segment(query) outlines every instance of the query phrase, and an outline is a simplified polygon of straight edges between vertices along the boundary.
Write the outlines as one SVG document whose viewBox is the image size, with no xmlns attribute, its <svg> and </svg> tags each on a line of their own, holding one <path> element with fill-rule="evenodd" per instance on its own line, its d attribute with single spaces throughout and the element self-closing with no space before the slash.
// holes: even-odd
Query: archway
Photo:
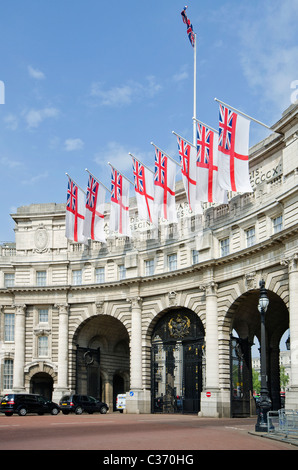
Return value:
<svg viewBox="0 0 298 470">
<path fill-rule="evenodd" d="M 38 394 L 39 394 L 50 400 L 52 399 L 53 385 L 53 378 L 48 374 L 44 372 L 39 372 L 35 374 L 31 377 L 30 384 L 30 389 L 31 393 Z"/>
<path fill-rule="evenodd" d="M 113 409 L 113 401 L 114 375 L 125 375 L 129 377 L 130 362 L 129 351 L 129 338 L 128 333 L 124 325 L 116 318 L 105 315 L 98 315 L 87 320 L 81 324 L 74 337 L 74 343 L 76 347 L 76 383 L 75 385 L 76 393 L 91 395 L 104 401 L 108 404 L 111 410 Z"/>
<path fill-rule="evenodd" d="M 153 329 L 152 338 L 152 360 L 151 364 L 152 376 L 151 386 L 152 408 L 152 412 L 169 413 L 197 413 L 200 409 L 200 396 L 202 388 L 202 350 L 204 342 L 204 329 L 201 321 L 195 313 L 185 308 L 174 308 L 161 316 Z"/>
<path fill-rule="evenodd" d="M 231 416 L 247 416 L 255 413 L 255 403 L 253 397 L 251 348 L 255 337 L 260 341 L 260 333 L 261 329 L 260 316 L 257 308 L 259 299 L 259 290 L 249 291 L 238 298 L 230 308 L 228 314 L 231 315 L 231 330 L 237 331 L 237 337 L 231 333 L 230 351 L 231 375 Z M 269 303 L 265 321 L 266 329 L 266 344 L 267 366 L 268 386 L 269 392 L 272 402 L 272 409 L 277 410 L 281 408 L 280 393 L 279 348 L 280 339 L 289 326 L 289 315 L 287 307 L 281 298 L 275 293 L 271 291 L 267 291 Z"/>
</svg>

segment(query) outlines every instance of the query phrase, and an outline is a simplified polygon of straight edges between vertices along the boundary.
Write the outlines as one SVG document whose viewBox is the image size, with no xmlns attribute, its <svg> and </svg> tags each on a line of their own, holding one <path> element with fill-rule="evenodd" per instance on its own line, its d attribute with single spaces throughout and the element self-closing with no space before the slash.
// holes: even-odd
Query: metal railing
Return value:
<svg viewBox="0 0 298 470">
<path fill-rule="evenodd" d="M 283 409 L 276 411 L 268 411 L 267 417 L 268 433 L 275 433 L 282 434 L 286 438 L 289 436 L 294 436 L 298 437 L 298 411 L 296 410 Z"/>
</svg>

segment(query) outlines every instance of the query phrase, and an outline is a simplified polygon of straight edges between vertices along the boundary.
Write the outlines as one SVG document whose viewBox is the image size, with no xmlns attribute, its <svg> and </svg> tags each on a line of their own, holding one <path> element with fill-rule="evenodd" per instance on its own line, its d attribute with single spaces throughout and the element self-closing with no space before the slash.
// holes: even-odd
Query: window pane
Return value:
<svg viewBox="0 0 298 470">
<path fill-rule="evenodd" d="M 274 219 L 273 220 L 273 233 L 276 233 L 282 230 L 283 226 L 283 221 L 282 216 L 280 216 Z"/>
<path fill-rule="evenodd" d="M 122 280 L 126 278 L 126 270 L 125 265 L 119 265 L 119 279 Z"/>
<path fill-rule="evenodd" d="M 229 238 L 227 238 L 220 241 L 221 256 L 225 256 L 229 254 Z"/>
<path fill-rule="evenodd" d="M 4 286 L 7 287 L 13 287 L 14 285 L 14 273 L 5 273 L 4 276 Z"/>
<path fill-rule="evenodd" d="M 45 286 L 46 284 L 46 271 L 37 271 L 36 274 L 36 278 L 37 286 Z"/>
<path fill-rule="evenodd" d="M 4 323 L 5 321 L 4 328 L 4 340 L 7 341 L 14 341 L 14 325 L 15 315 L 13 314 L 5 314 L 5 316 Z"/>
<path fill-rule="evenodd" d="M 82 283 L 82 270 L 76 270 L 74 271 L 73 272 L 73 284 L 76 285 L 81 285 Z"/>
<path fill-rule="evenodd" d="M 40 336 L 38 339 L 38 357 L 43 357 L 48 355 L 48 337 L 46 336 Z"/>
<path fill-rule="evenodd" d="M 173 271 L 177 269 L 177 254 L 173 254 L 168 256 L 168 265 L 169 271 Z"/>
<path fill-rule="evenodd" d="M 154 273 L 154 259 L 149 259 L 151 260 L 145 260 L 145 274 L 146 276 L 153 275 Z"/>
<path fill-rule="evenodd" d="M 9 359 L 5 359 L 4 361 L 3 376 L 3 388 L 6 389 L 12 389 L 13 383 L 13 360 Z"/>
<path fill-rule="evenodd" d="M 255 244 L 255 228 L 253 227 L 246 231 L 246 239 L 247 247 L 250 247 Z"/>
<path fill-rule="evenodd" d="M 99 267 L 101 268 L 96 268 L 95 275 L 96 273 L 96 281 L 97 283 L 101 283 L 105 282 L 105 268 L 103 267 Z"/>
<path fill-rule="evenodd" d="M 39 312 L 39 322 L 48 322 L 48 310 L 46 309 L 40 309 Z"/>
</svg>

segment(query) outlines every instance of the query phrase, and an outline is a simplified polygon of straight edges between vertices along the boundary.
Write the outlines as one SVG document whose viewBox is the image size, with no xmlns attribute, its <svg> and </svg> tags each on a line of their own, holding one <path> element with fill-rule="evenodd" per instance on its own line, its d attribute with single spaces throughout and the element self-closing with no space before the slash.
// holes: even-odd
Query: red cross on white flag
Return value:
<svg viewBox="0 0 298 470">
<path fill-rule="evenodd" d="M 249 175 L 248 155 L 249 149 L 249 131 L 250 121 L 230 110 L 220 103 L 219 108 L 219 131 L 218 154 L 218 173 L 219 183 L 222 188 L 232 191 L 241 192 L 252 192 Z"/>
<path fill-rule="evenodd" d="M 105 195 L 106 193 L 104 188 L 90 173 L 89 175 L 86 198 L 86 207 L 85 216 L 84 231 L 84 235 L 89 238 L 96 241 L 105 242 L 106 240 L 104 229 L 104 213 Z"/>
<path fill-rule="evenodd" d="M 85 216 L 85 194 L 73 180 L 68 176 L 68 188 L 67 193 L 65 229 L 65 234 L 68 239 L 76 242 L 81 243 L 87 244 L 87 238 L 83 234 L 83 228 Z"/>
<path fill-rule="evenodd" d="M 120 173 L 115 168 L 111 167 L 112 172 L 111 177 L 111 199 L 110 222 L 110 230 L 126 236 L 131 236 L 130 222 L 129 215 L 129 181 Z"/>
<path fill-rule="evenodd" d="M 154 184 L 155 188 L 154 195 L 154 199 L 155 215 L 163 218 L 169 222 L 177 222 L 177 217 L 175 199 L 175 186 L 176 168 L 176 164 L 166 155 L 159 149 L 155 146 L 155 169 Z"/>
</svg>

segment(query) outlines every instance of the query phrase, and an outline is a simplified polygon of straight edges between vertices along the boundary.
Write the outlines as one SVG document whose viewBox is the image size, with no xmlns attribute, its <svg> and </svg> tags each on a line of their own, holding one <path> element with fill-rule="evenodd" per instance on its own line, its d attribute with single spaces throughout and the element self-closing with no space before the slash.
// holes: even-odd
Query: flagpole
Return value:
<svg viewBox="0 0 298 470">
<path fill-rule="evenodd" d="M 195 33 L 194 50 L 194 94 L 193 111 L 193 115 L 196 119 L 196 107 L 197 109 L 196 102 L 196 41 L 196 35 Z M 193 144 L 195 147 L 196 143 L 196 126 L 194 121 L 193 126 Z"/>
<path fill-rule="evenodd" d="M 158 149 L 164 154 L 178 166 L 181 167 L 180 163 L 179 163 L 176 161 L 165 152 L 159 147 L 157 146 L 152 142 L 151 141 L 151 145 L 152 145 L 156 148 Z"/>
<path fill-rule="evenodd" d="M 177 133 L 174 131 L 172 131 L 172 135 L 173 134 L 182 139 L 187 143 L 192 146 L 195 147 L 196 147 L 196 146 Z"/>
<path fill-rule="evenodd" d="M 199 120 L 194 117 L 193 116 L 193 120 L 203 125 L 214 132 L 218 134 L 219 133 L 218 130 L 215 129 Z"/>
<path fill-rule="evenodd" d="M 86 168 L 85 171 L 87 171 L 95 180 L 109 192 L 111 193 L 111 191 L 100 181 Z"/>
<path fill-rule="evenodd" d="M 214 98 L 214 100 L 233 110 L 238 113 L 241 114 L 251 120 L 274 132 L 272 128 L 265 124 L 248 115 L 243 112 L 238 110 L 216 98 Z"/>
<path fill-rule="evenodd" d="M 67 172 L 65 173 L 73 182 L 74 180 L 74 182 L 79 189 L 86 195 L 86 193 L 76 182 Z"/>
<path fill-rule="evenodd" d="M 129 151 L 129 155 L 135 159 L 145 168 L 149 171 L 154 174 L 154 172 L 148 167 L 144 164 L 137 158 L 131 153 Z"/>
<path fill-rule="evenodd" d="M 121 176 L 125 178 L 128 182 L 134 186 L 134 183 L 124 175 L 118 170 L 109 162 L 107 163 L 113 168 L 120 174 L 121 174 Z"/>
</svg>

